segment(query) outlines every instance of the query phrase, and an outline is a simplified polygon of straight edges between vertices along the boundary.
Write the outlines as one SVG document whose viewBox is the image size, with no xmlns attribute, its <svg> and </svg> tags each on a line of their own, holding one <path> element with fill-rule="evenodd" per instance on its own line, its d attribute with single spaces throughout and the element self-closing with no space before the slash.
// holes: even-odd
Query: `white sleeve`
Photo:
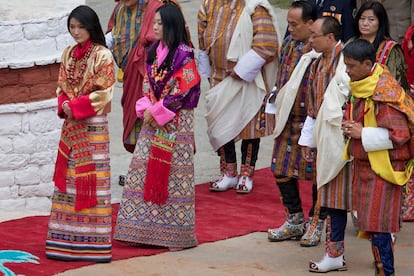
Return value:
<svg viewBox="0 0 414 276">
<path fill-rule="evenodd" d="M 246 81 L 247 82 L 252 82 L 260 71 L 263 65 L 265 64 L 266 60 L 264 59 L 253 50 L 251 49 L 239 59 L 237 63 L 234 68 L 235 73 L 242 79 Z"/>
<path fill-rule="evenodd" d="M 211 70 L 210 63 L 208 55 L 206 51 L 200 50 L 198 56 L 198 69 L 199 73 L 202 77 L 209 78 L 211 74 Z"/>
<path fill-rule="evenodd" d="M 361 139 L 363 147 L 366 152 L 378 151 L 379 150 L 393 149 L 393 144 L 389 137 L 388 129 L 379 127 L 364 127 L 363 129 L 362 127 Z"/>
<path fill-rule="evenodd" d="M 312 148 L 316 148 L 316 145 L 313 138 L 313 130 L 316 119 L 311 118 L 313 117 L 307 116 L 303 127 L 301 131 L 301 135 L 299 139 L 298 144 L 302 146 L 306 146 Z"/>
<path fill-rule="evenodd" d="M 112 50 L 114 45 L 114 39 L 111 32 L 108 32 L 105 36 L 105 41 L 108 48 L 108 49 Z"/>
</svg>

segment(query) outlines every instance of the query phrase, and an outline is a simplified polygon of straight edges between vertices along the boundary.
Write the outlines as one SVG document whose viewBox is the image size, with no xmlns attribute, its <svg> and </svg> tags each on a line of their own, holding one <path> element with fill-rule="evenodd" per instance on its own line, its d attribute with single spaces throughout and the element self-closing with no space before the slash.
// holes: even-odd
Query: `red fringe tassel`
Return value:
<svg viewBox="0 0 414 276">
<path fill-rule="evenodd" d="M 97 205 L 96 188 L 96 175 L 94 174 L 90 174 L 90 175 L 79 177 L 76 178 L 76 194 L 75 211 L 78 211 L 87 208 L 93 207 Z"/>
<path fill-rule="evenodd" d="M 64 155 L 68 156 L 69 154 L 69 150 L 67 146 L 61 140 L 59 143 L 58 153 L 55 165 L 55 169 L 53 179 L 54 183 L 55 181 L 55 186 L 62 192 L 66 192 L 66 182 L 68 163 L 68 158 Z"/>
<path fill-rule="evenodd" d="M 150 153 L 144 187 L 144 201 L 150 201 L 156 204 L 165 204 L 168 197 L 168 182 L 169 178 L 171 161 L 172 157 L 172 152 L 166 149 L 152 145 Z"/>
</svg>

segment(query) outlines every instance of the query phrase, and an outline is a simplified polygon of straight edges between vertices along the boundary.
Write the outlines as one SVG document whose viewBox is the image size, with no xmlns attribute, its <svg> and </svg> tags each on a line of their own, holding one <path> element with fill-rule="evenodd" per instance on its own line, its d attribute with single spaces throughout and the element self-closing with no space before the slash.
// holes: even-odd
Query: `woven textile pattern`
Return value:
<svg viewBox="0 0 414 276">
<path fill-rule="evenodd" d="M 180 110 L 177 126 L 177 136 L 173 151 L 168 187 L 169 194 L 166 203 L 162 205 L 155 204 L 143 200 L 143 192 L 149 153 L 151 144 L 151 137 L 155 131 L 144 123 L 129 169 L 127 182 L 124 188 L 116 225 L 114 239 L 137 244 L 146 244 L 167 247 L 171 250 L 192 247 L 198 244 L 194 232 L 195 209 L 194 204 L 194 169 L 193 162 L 194 142 L 193 125 L 194 117 L 192 110 Z"/>
<path fill-rule="evenodd" d="M 88 208 L 75 212 L 75 200 L 76 196 L 75 179 L 75 164 L 73 160 L 72 153 L 69 157 L 69 163 L 67 173 L 67 193 L 62 193 L 56 188 L 52 200 L 52 208 L 50 217 L 46 243 L 46 255 L 51 258 L 73 261 L 82 261 L 105 262 L 110 261 L 112 257 L 111 250 L 112 215 L 110 189 L 110 172 L 109 143 L 108 124 L 106 115 L 101 115 L 85 120 L 94 163 L 96 168 L 97 182 L 97 197 L 98 203 L 96 207 Z"/>
</svg>

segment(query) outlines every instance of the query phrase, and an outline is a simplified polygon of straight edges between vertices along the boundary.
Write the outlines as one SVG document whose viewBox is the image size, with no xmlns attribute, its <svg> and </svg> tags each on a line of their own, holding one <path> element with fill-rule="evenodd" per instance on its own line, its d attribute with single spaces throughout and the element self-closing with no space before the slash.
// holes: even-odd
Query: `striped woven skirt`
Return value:
<svg viewBox="0 0 414 276">
<path fill-rule="evenodd" d="M 358 220 L 358 226 L 361 231 L 376 232 L 399 232 L 401 224 L 402 187 L 388 182 L 376 175 L 372 170 L 368 161 L 362 161 L 354 158 L 354 163 L 355 167 L 353 181 L 352 202 L 353 210 L 357 210 Z M 401 161 L 393 161 L 393 166 L 395 170 L 403 171 L 405 167 L 405 162 Z"/>
<path fill-rule="evenodd" d="M 67 173 L 67 190 L 65 194 L 56 188 L 52 200 L 52 206 L 48 229 L 46 244 L 46 255 L 48 258 L 69 261 L 109 262 L 112 258 L 111 234 L 112 232 L 112 215 L 110 189 L 110 167 L 108 123 L 106 115 L 101 115 L 90 118 L 85 121 L 88 129 L 88 135 L 91 147 L 93 160 L 96 168 L 97 184 L 96 194 L 97 192 L 98 205 L 92 208 L 83 209 L 79 211 L 75 211 L 75 200 L 76 196 L 75 177 L 75 165 L 71 154 L 69 157 L 69 161 Z"/>
<path fill-rule="evenodd" d="M 338 174 L 337 176 L 328 183 L 319 188 L 318 193 L 318 200 L 320 200 L 320 206 L 336 209 L 346 210 L 348 211 L 352 210 L 352 176 L 353 166 L 352 162 L 348 162 Z"/>
<path fill-rule="evenodd" d="M 151 138 L 155 131 L 146 124 L 143 125 L 128 172 L 127 182 L 124 187 L 114 235 L 113 239 L 138 245 L 142 244 L 166 247 L 173 251 L 196 246 L 197 242 L 194 230 L 195 217 L 194 172 L 193 158 L 194 150 L 194 138 L 193 127 L 194 117 L 193 110 L 180 110 L 177 122 L 177 137 L 172 152 L 172 158 L 170 172 L 168 179 L 168 197 L 165 204 L 156 204 L 143 199 L 144 186 L 151 143 Z"/>
</svg>

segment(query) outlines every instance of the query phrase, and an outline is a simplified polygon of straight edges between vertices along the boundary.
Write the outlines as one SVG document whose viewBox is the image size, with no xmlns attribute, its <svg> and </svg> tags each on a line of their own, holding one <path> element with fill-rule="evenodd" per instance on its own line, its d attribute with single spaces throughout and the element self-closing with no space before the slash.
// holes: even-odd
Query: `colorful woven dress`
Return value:
<svg viewBox="0 0 414 276">
<path fill-rule="evenodd" d="M 58 115 L 65 119 L 62 129 L 55 169 L 54 180 L 56 186 L 52 201 L 52 206 L 46 242 L 46 254 L 47 258 L 75 261 L 110 262 L 112 257 L 111 250 L 112 217 L 110 187 L 110 168 L 108 123 L 106 115 L 110 110 L 114 81 L 114 65 L 111 52 L 106 48 L 100 45 L 96 45 L 88 41 L 84 48 L 84 55 L 78 58 L 75 54 L 77 45 L 66 48 L 63 54 L 59 75 L 57 92 L 58 100 Z M 64 103 L 68 103 L 74 119 L 67 118 L 62 108 Z"/>
<path fill-rule="evenodd" d="M 128 172 L 127 181 L 124 187 L 114 235 L 114 239 L 133 244 L 143 244 L 167 247 L 171 250 L 177 250 L 197 246 L 197 240 L 194 232 L 195 216 L 194 193 L 194 167 L 193 162 L 194 150 L 194 115 L 193 110 L 197 105 L 200 93 L 200 77 L 196 69 L 193 49 L 186 45 L 182 44 L 175 50 L 169 70 L 157 70 L 157 55 L 153 64 L 147 64 L 147 75 L 144 81 L 144 97 L 137 102 L 137 114 L 139 103 L 146 101 L 151 108 L 155 107 L 166 108 L 173 114 L 173 118 L 165 123 L 162 128 L 154 128 L 144 121 Z M 151 47 L 158 47 L 157 43 Z"/>
</svg>

